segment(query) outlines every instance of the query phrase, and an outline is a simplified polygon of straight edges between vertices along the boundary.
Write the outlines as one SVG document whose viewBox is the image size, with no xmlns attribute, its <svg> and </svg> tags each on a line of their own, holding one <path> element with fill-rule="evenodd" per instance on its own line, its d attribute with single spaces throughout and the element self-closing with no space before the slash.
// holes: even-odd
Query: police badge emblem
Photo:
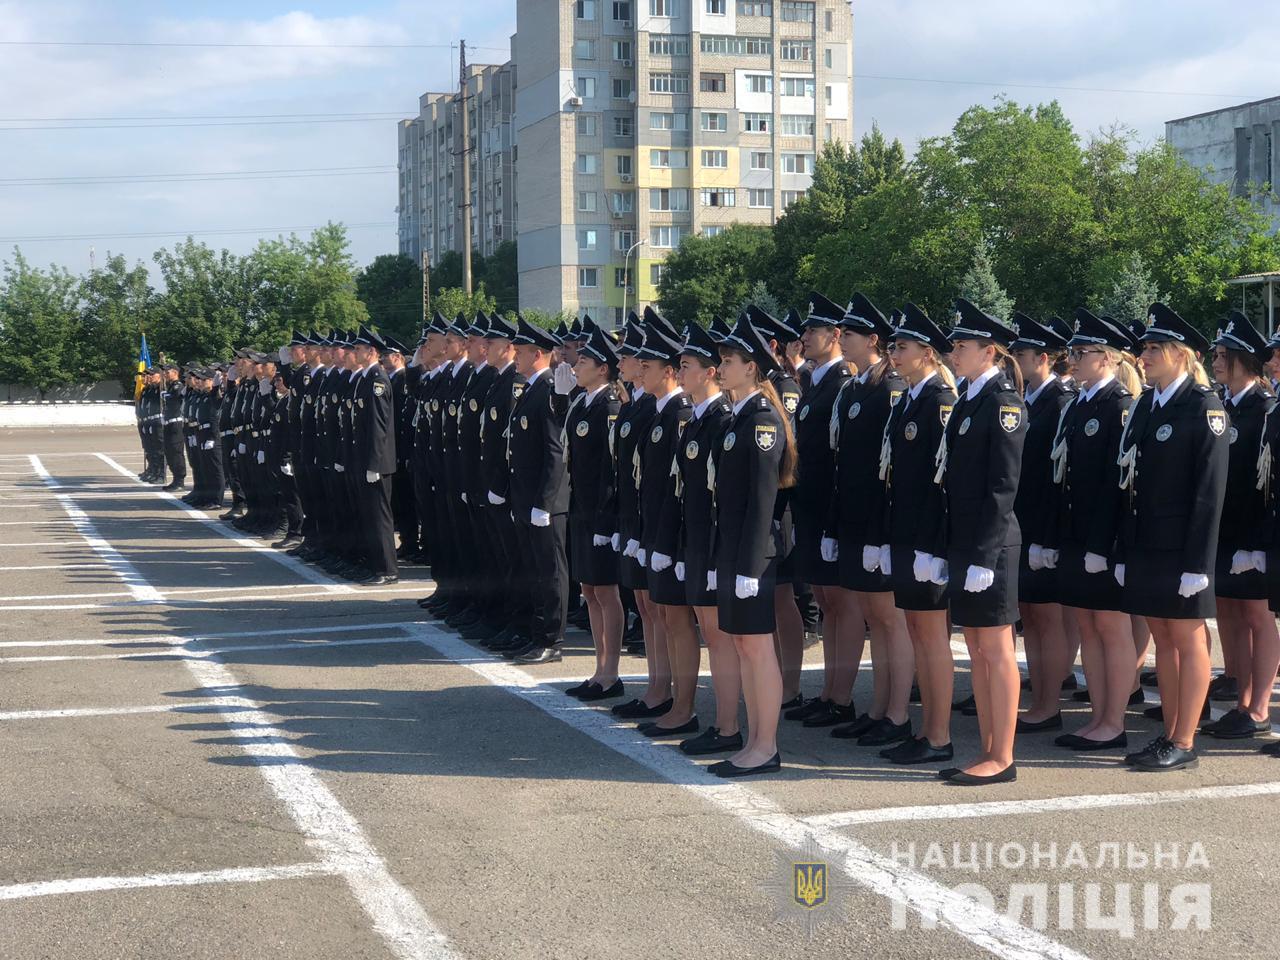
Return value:
<svg viewBox="0 0 1280 960">
<path fill-rule="evenodd" d="M 656 443 L 661 440 L 663 433 L 663 429 L 661 425 L 655 425 L 651 432 L 650 439 L 651 443 Z"/>
<path fill-rule="evenodd" d="M 755 442 L 759 449 L 763 451 L 768 451 L 772 449 L 776 443 L 777 437 L 777 428 L 772 426 L 762 425 L 755 426 Z"/>
<path fill-rule="evenodd" d="M 1161 425 L 1156 432 L 1156 440 L 1162 442 L 1167 441 L 1173 432 L 1173 428 L 1170 424 Z"/>
<path fill-rule="evenodd" d="M 373 386 L 373 391 L 374 395 L 379 397 L 383 395 L 385 391 L 385 386 L 381 383 L 375 383 Z"/>
<path fill-rule="evenodd" d="M 727 452 L 733 448 L 736 438 L 734 432 L 730 431 L 725 436 L 723 442 L 723 450 Z"/>
<path fill-rule="evenodd" d="M 958 434 L 963 435 L 967 433 L 971 425 L 971 417 L 966 417 L 962 422 L 959 428 Z"/>
<path fill-rule="evenodd" d="M 1231 426 L 1229 430 L 1229 443 L 1233 444 L 1237 441 L 1238 437 L 1238 430 L 1235 426 Z"/>
<path fill-rule="evenodd" d="M 1209 427 L 1212 433 L 1216 436 L 1221 436 L 1227 431 L 1227 423 L 1225 411 L 1207 411 L 1206 414 Z"/>
<path fill-rule="evenodd" d="M 953 405 L 940 404 L 939 407 L 939 414 L 941 423 L 945 426 L 947 423 L 953 410 Z"/>
<path fill-rule="evenodd" d="M 860 414 L 861 406 L 860 402 L 854 402 L 850 407 L 847 415 L 850 420 L 854 419 Z"/>
<path fill-rule="evenodd" d="M 520 419 L 521 430 L 528 430 L 528 421 L 527 416 L 522 416 Z"/>
<path fill-rule="evenodd" d="M 917 436 L 918 430 L 917 424 L 913 421 L 906 423 L 904 430 L 904 436 L 906 440 L 913 440 Z"/>
<path fill-rule="evenodd" d="M 576 435 L 581 438 L 587 436 L 589 429 L 589 424 L 587 420 L 582 420 L 577 423 L 575 430 Z"/>
<path fill-rule="evenodd" d="M 448 407 L 448 415 L 451 417 L 456 417 L 457 413 L 457 405 L 451 402 Z"/>
<path fill-rule="evenodd" d="M 805 405 L 800 411 L 799 418 L 802 422 L 806 418 L 810 410 L 809 405 Z"/>
<path fill-rule="evenodd" d="M 686 458 L 692 460 L 696 459 L 699 451 L 699 446 L 697 441 L 689 441 L 686 446 L 685 451 Z"/>
<path fill-rule="evenodd" d="M 622 425 L 620 432 L 620 436 L 624 438 L 628 437 L 631 430 L 632 423 L 627 422 Z"/>
<path fill-rule="evenodd" d="M 1091 437 L 1097 434 L 1100 426 L 1099 422 L 1097 418 L 1092 418 L 1084 425 L 1084 434 Z"/>
<path fill-rule="evenodd" d="M 1022 407 L 1013 405 L 999 406 L 998 419 L 1001 427 L 1008 433 L 1012 433 L 1018 428 L 1021 423 L 1022 417 Z"/>
</svg>

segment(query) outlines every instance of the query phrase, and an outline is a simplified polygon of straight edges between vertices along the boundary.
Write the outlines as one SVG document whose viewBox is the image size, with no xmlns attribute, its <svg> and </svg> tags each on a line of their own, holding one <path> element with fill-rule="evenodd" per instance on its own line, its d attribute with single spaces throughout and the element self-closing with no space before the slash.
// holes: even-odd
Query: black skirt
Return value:
<svg viewBox="0 0 1280 960">
<path fill-rule="evenodd" d="M 707 575 L 709 568 L 709 558 L 704 551 L 693 551 L 686 543 L 686 553 L 684 558 L 685 574 L 685 602 L 691 606 L 715 607 L 717 603 L 717 592 L 706 590 Z"/>
<path fill-rule="evenodd" d="M 1161 618 L 1198 620 L 1214 617 L 1216 612 L 1215 574 L 1210 570 L 1208 587 L 1189 598 L 1182 597 L 1179 592 L 1183 562 L 1181 551 L 1148 551 L 1126 563 L 1125 581 L 1122 596 L 1125 611 L 1133 615 Z"/>
<path fill-rule="evenodd" d="M 890 578 L 878 568 L 872 572 L 867 572 L 862 566 L 862 550 L 865 545 L 849 543 L 841 539 L 837 563 L 838 573 L 838 586 L 849 590 L 868 593 L 890 592 L 893 588 Z"/>
<path fill-rule="evenodd" d="M 618 556 L 619 568 L 619 583 L 623 586 L 635 590 L 648 590 L 647 570 L 641 566 L 635 557 L 622 556 L 620 552 Z M 625 549 L 625 541 L 620 545 Z"/>
<path fill-rule="evenodd" d="M 1085 570 L 1084 561 L 1085 550 L 1082 544 L 1064 543 L 1060 549 L 1056 569 L 1057 579 L 1058 602 L 1066 606 L 1084 610 L 1121 612 L 1125 610 L 1121 588 L 1114 575 L 1114 565 L 1109 560 L 1107 569 L 1095 574 L 1090 574 Z"/>
<path fill-rule="evenodd" d="M 1018 576 L 1018 600 L 1022 603 L 1045 604 L 1059 602 L 1058 578 L 1056 569 L 1047 569 L 1033 570 L 1029 567 L 1028 558 L 1029 545 L 1024 544 L 1020 552 Z"/>
<path fill-rule="evenodd" d="M 1216 558 L 1215 589 L 1216 596 L 1230 599 L 1249 600 L 1268 600 L 1273 591 L 1268 581 L 1270 574 L 1264 574 L 1252 569 L 1242 574 L 1230 574 L 1231 563 L 1234 552 L 1228 549 L 1220 549 Z"/>
<path fill-rule="evenodd" d="M 914 611 L 947 610 L 946 586 L 940 586 L 931 582 L 919 582 L 914 578 L 913 567 L 916 552 L 908 547 L 891 546 L 891 572 L 888 578 L 894 594 L 895 606 L 900 609 Z"/>
<path fill-rule="evenodd" d="M 957 626 L 974 628 L 1013 625 L 1018 618 L 1018 582 L 1020 546 L 1003 547 L 997 558 L 992 586 L 980 592 L 970 592 L 964 589 L 968 568 L 974 561 L 973 553 L 963 550 L 949 551 L 947 559 L 949 572 L 948 595 L 953 623 Z"/>
<path fill-rule="evenodd" d="M 772 634 L 776 628 L 774 588 L 777 582 L 777 559 L 769 559 L 766 569 L 759 579 L 759 590 L 755 596 L 742 599 L 735 596 L 736 572 L 726 566 L 717 571 L 716 602 L 719 628 L 726 633 L 739 635 Z"/>
<path fill-rule="evenodd" d="M 593 545 L 592 525 L 587 517 L 570 517 L 568 527 L 568 554 L 571 579 L 577 583 L 595 586 L 613 585 L 619 582 L 619 554 L 613 551 L 611 544 L 603 547 Z"/>
<path fill-rule="evenodd" d="M 676 606 L 687 606 L 686 585 L 677 579 L 675 573 L 675 564 L 673 560 L 672 565 L 659 572 L 655 572 L 651 569 L 646 570 L 650 600 L 661 605 Z M 651 555 L 646 552 L 646 560 L 651 562 Z"/>
<path fill-rule="evenodd" d="M 814 586 L 840 586 L 840 572 L 838 563 L 830 563 L 824 560 L 821 555 L 822 526 L 818 523 L 812 523 L 800 517 L 795 524 L 795 546 L 792 554 L 794 563 L 794 576 L 796 580 Z"/>
<path fill-rule="evenodd" d="M 1280 616 L 1280 549 L 1266 550 L 1266 566 L 1268 571 L 1265 575 L 1270 585 L 1270 592 L 1268 603 L 1270 611 Z"/>
</svg>

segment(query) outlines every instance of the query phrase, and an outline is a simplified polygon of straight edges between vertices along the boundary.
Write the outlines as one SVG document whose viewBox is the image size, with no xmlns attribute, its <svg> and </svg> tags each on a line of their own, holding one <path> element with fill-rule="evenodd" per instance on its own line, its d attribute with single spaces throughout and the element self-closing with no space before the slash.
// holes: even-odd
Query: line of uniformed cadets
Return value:
<svg viewBox="0 0 1280 960">
<path fill-rule="evenodd" d="M 1090 723 L 1056 742 L 1073 751 L 1125 747 L 1123 710 L 1134 698 L 1149 635 L 1156 639 L 1164 733 L 1125 760 L 1139 770 L 1171 770 L 1195 764 L 1192 737 L 1208 704 L 1208 617 L 1241 624 L 1222 645 L 1240 682 L 1240 706 L 1203 729 L 1225 739 L 1263 732 L 1280 653 L 1275 627 L 1280 536 L 1273 385 L 1261 374 L 1277 348 L 1234 311 L 1212 344 L 1164 303 L 1133 329 L 1081 309 L 1074 325 L 1016 315 L 1013 328 L 959 299 L 954 326 L 946 332 L 910 303 L 890 321 L 861 294 L 844 307 L 814 293 L 805 317 L 774 318 L 753 307 L 736 322 L 679 333 L 655 311 L 630 317 L 620 344 L 587 319 L 555 334 L 481 315 L 473 327 L 436 318 L 424 333 L 405 391 L 413 429 L 414 548 L 428 547 L 440 590 L 420 604 L 491 649 L 523 662 L 557 660 L 564 622 L 566 560 L 590 608 L 598 669 L 568 693 L 588 702 L 624 696 L 617 672 L 620 595 L 632 594 L 644 620 L 649 681 L 645 694 L 613 708 L 654 737 L 697 732 L 688 641 L 700 633 L 710 648 L 718 723 L 680 745 L 688 754 L 731 753 L 714 771 L 727 777 L 778 770 L 773 695 L 788 718 L 875 747 L 892 763 L 949 761 L 952 709 L 980 718 L 983 756 L 942 776 L 961 785 L 1014 780 L 1013 733 L 1061 728 L 1060 697 L 1079 648 L 1092 702 Z M 796 610 L 792 582 L 811 584 L 823 609 L 824 683 L 819 697 L 799 697 L 796 650 L 779 635 Z M 738 495 L 742 469 L 763 483 L 748 508 L 769 520 L 737 567 L 716 553 L 752 524 L 718 525 L 727 489 Z M 972 656 L 974 697 L 952 704 L 951 626 L 961 627 Z M 786 422 L 749 428 L 741 398 L 762 396 L 740 369 L 766 382 Z M 1022 619 L 1036 706 L 1020 720 L 1013 626 Z M 850 696 L 869 627 L 875 676 L 873 702 L 859 713 Z M 1208 386 L 1198 360 L 1213 348 L 1227 404 Z M 771 462 L 722 467 L 736 446 Z M 751 741 L 738 731 L 738 690 L 746 692 Z M 924 722 L 917 733 L 906 714 L 909 698 L 921 699 Z M 776 459 L 794 445 L 794 487 Z M 779 634 L 763 658 L 750 637 Z"/>
</svg>

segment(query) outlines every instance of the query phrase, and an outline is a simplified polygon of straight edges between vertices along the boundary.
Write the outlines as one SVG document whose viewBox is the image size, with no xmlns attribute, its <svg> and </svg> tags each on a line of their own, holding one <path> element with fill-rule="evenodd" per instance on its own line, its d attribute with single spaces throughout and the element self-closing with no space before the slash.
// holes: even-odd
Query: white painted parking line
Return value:
<svg viewBox="0 0 1280 960">
<path fill-rule="evenodd" d="M 383 629 L 394 630 L 413 627 L 426 621 L 404 621 L 362 622 L 357 624 L 308 627 L 296 627 L 251 631 L 211 631 L 193 635 L 183 635 L 162 634 L 100 638 L 70 638 L 51 640 L 0 641 L 0 648 L 31 647 L 98 646 L 137 643 L 161 643 L 179 645 L 204 642 L 210 640 L 242 639 L 272 636 L 298 636 L 367 631 Z"/>
<path fill-rule="evenodd" d="M 152 490 L 149 495 L 171 502 L 189 516 L 199 521 L 210 529 L 243 547 L 270 558 L 286 567 L 299 576 L 313 583 L 322 585 L 329 593 L 353 593 L 356 588 L 336 581 L 293 557 L 250 539 L 241 537 L 232 529 L 228 529 L 219 521 L 214 519 L 182 502 L 180 498 L 159 490 Z M 96 457 L 109 467 L 139 484 L 134 474 L 105 453 L 95 453 Z"/>
<path fill-rule="evenodd" d="M 303 585 L 277 585 L 280 590 L 297 590 L 297 592 L 279 596 L 268 594 L 245 596 L 243 591 L 251 588 L 218 588 L 221 592 L 214 596 L 186 596 L 161 600 L 138 600 L 134 599 L 84 603 L 0 604 L 0 611 L 31 610 L 83 610 L 162 603 L 171 607 L 198 606 L 242 600 L 257 602 L 281 600 L 312 599 L 332 596 L 334 591 L 327 588 L 309 590 Z M 406 585 L 379 587 L 349 587 L 352 600 L 381 595 L 412 595 L 430 591 L 430 585 L 425 583 L 413 583 Z M 224 591 L 240 591 L 232 594 Z"/>
<path fill-rule="evenodd" d="M 1081 960 L 1085 956 L 992 909 L 972 900 L 831 828 L 814 827 L 789 814 L 764 795 L 741 784 L 718 782 L 682 754 L 655 746 L 632 729 L 615 724 L 610 714 L 567 702 L 559 690 L 547 688 L 536 677 L 492 657 L 477 658 L 475 648 L 435 628 L 421 630 L 422 642 L 483 678 L 676 785 L 686 789 L 742 821 L 747 826 L 790 847 L 802 848 L 811 840 L 833 856 L 848 877 L 871 892 L 917 912 L 1003 960 Z"/>
<path fill-rule="evenodd" d="M 249 702 L 237 697 L 215 697 L 193 702 L 173 702 L 165 704 L 144 705 L 120 707 L 96 707 L 0 712 L 0 721 L 21 721 L 138 715 L 170 712 L 187 713 L 198 712 L 215 707 L 250 706 Z"/>
<path fill-rule="evenodd" d="M 34 525 L 55 524 L 72 524 L 76 521 L 65 517 L 52 517 L 54 518 L 38 519 L 10 520 L 0 521 L 0 526 Z"/>
<path fill-rule="evenodd" d="M 112 660 L 140 660 L 162 658 L 166 660 L 197 660 L 222 655 L 245 652 L 292 650 L 322 650 L 337 647 L 420 643 L 416 637 L 393 636 L 389 637 L 336 640 L 299 641 L 263 644 L 244 644 L 205 650 L 193 650 L 176 646 L 170 649 L 79 656 L 75 655 L 53 655 L 0 657 L 0 663 L 41 663 Z"/>
<path fill-rule="evenodd" d="M 160 887 L 237 883 L 250 883 L 331 875 L 336 871 L 332 866 L 320 862 L 269 867 L 237 868 L 210 871 L 179 873 L 157 873 L 132 876 L 77 878 L 0 886 L 0 901 L 59 895 Z"/>
<path fill-rule="evenodd" d="M 58 483 L 47 471 L 39 457 L 33 454 L 29 457 L 32 468 L 55 494 L 66 513 L 68 521 L 74 524 L 79 533 L 128 588 L 129 592 L 136 601 L 163 602 L 163 594 L 145 581 L 134 567 L 113 547 L 99 536 L 95 527 L 85 512 L 57 492 Z"/>
<path fill-rule="evenodd" d="M 445 960 L 456 956 L 446 938 L 409 890 L 397 882 L 355 818 L 349 813 L 289 743 L 289 735 L 276 727 L 266 713 L 252 709 L 234 714 L 234 721 L 251 723 L 257 728 L 254 739 L 242 746 L 305 837 L 308 845 L 322 854 L 322 863 L 343 879 L 392 953 L 402 960 Z M 187 665 L 199 687 L 225 694 L 244 691 L 231 671 L 216 659 L 188 660 Z"/>
<path fill-rule="evenodd" d="M 9 572 L 20 571 L 68 570 L 81 569 L 102 569 L 106 564 L 104 560 L 90 563 L 81 563 L 77 562 L 60 564 L 26 565 L 9 566 L 4 569 Z"/>
</svg>

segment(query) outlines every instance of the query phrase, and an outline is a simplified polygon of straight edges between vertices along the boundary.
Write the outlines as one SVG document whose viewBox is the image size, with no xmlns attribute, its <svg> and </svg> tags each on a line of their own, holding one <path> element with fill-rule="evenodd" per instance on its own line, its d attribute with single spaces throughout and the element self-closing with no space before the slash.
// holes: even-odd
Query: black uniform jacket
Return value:
<svg viewBox="0 0 1280 960">
<path fill-rule="evenodd" d="M 709 403 L 700 416 L 689 420 L 685 425 L 674 454 L 672 468 L 675 475 L 677 496 L 666 502 L 653 547 L 653 551 L 678 559 L 684 556 L 686 544 L 697 544 L 702 557 L 710 557 L 713 546 L 715 502 L 708 480 L 708 460 L 722 442 L 732 416 L 731 406 L 726 395 L 722 394 Z"/>
<path fill-rule="evenodd" d="M 1050 455 L 1063 409 L 1074 399 L 1075 393 L 1055 377 L 1044 384 L 1032 403 L 1026 405 L 1028 425 L 1023 450 L 1021 475 L 1014 507 L 1024 543 L 1045 544 L 1046 531 L 1052 526 L 1055 518 L 1052 509 L 1054 497 L 1053 482 L 1053 465 Z"/>
<path fill-rule="evenodd" d="M 565 427 L 571 491 L 569 511 L 575 525 L 581 522 L 592 535 L 610 537 L 617 531 L 617 519 L 610 511 L 613 504 L 616 475 L 609 449 L 609 432 L 618 416 L 621 405 L 610 385 L 606 385 L 587 402 L 587 394 L 582 393 L 570 403 Z"/>
<path fill-rule="evenodd" d="M 613 511 L 618 518 L 621 546 L 625 546 L 626 540 L 639 538 L 641 527 L 639 496 L 638 471 L 635 461 L 638 444 L 647 439 L 656 411 L 656 399 L 647 393 L 622 406 L 613 431 L 613 450 L 617 473 L 615 488 L 616 506 Z"/>
<path fill-rule="evenodd" d="M 1112 380 L 1099 388 L 1096 394 L 1086 402 L 1084 390 L 1072 400 L 1061 417 L 1051 449 L 1058 448 L 1060 457 L 1066 457 L 1061 481 L 1051 488 L 1050 510 L 1053 523 L 1026 534 L 1027 541 L 1056 549 L 1064 543 L 1083 545 L 1084 551 L 1112 560 L 1116 557 L 1123 498 L 1119 485 L 1120 471 L 1118 460 L 1120 440 L 1132 403 L 1132 396 L 1118 381 Z M 1050 461 L 1051 478 L 1055 462 Z"/>
<path fill-rule="evenodd" d="M 786 442 L 785 429 L 780 415 L 763 395 L 757 394 L 748 400 L 729 425 L 716 452 L 715 483 L 716 514 L 714 566 L 724 576 L 730 575 L 759 579 L 778 552 L 773 529 L 773 509 L 779 482 L 779 471 Z"/>
<path fill-rule="evenodd" d="M 495 375 L 484 401 L 484 417 L 481 442 L 482 477 L 487 503 L 487 494 L 491 491 L 504 498 L 509 490 L 510 470 L 507 453 L 508 433 L 512 405 L 518 392 L 522 392 L 525 381 L 512 362 Z"/>
<path fill-rule="evenodd" d="M 486 364 L 474 369 L 460 399 L 457 432 L 458 438 L 461 490 L 466 494 L 468 504 L 472 506 L 482 506 L 487 504 L 487 491 L 481 464 L 481 432 L 486 413 L 486 402 L 489 391 L 497 376 L 497 370 Z"/>
<path fill-rule="evenodd" d="M 510 431 L 510 466 L 511 472 L 509 501 L 513 515 L 518 522 L 528 522 L 532 508 L 536 508 L 551 514 L 566 514 L 569 504 L 569 492 L 562 434 L 567 403 L 564 398 L 554 393 L 551 372 L 545 371 L 525 387 L 512 407 Z"/>
<path fill-rule="evenodd" d="M 843 542 L 846 549 L 869 545 L 881 546 L 873 519 L 883 513 L 885 488 L 879 477 L 879 458 L 884 431 L 894 404 L 898 403 L 906 390 L 906 383 L 889 367 L 878 383 L 863 382 L 855 378 L 845 381 L 832 414 L 829 430 L 835 451 L 835 490 L 825 524 L 825 535 Z"/>
<path fill-rule="evenodd" d="M 816 385 L 811 385 L 803 395 L 795 418 L 794 429 L 798 458 L 797 484 L 793 493 L 792 512 L 817 525 L 823 524 L 830 513 L 835 493 L 833 478 L 835 470 L 835 453 L 832 447 L 830 433 L 831 413 L 842 388 L 852 377 L 844 360 L 838 360 L 828 368 Z"/>
<path fill-rule="evenodd" d="M 1229 445 L 1227 484 L 1220 524 L 1219 547 L 1232 553 L 1238 550 L 1265 550 L 1265 527 L 1266 505 L 1263 494 L 1257 483 L 1258 455 L 1262 441 L 1264 424 L 1270 411 L 1276 406 L 1276 398 L 1259 383 L 1249 390 L 1236 406 L 1228 401 L 1224 405 L 1229 417 L 1228 437 Z M 1280 577 L 1280 570 L 1271 575 Z"/>
<path fill-rule="evenodd" d="M 669 517 L 674 516 L 679 506 L 672 503 L 676 500 L 676 479 L 672 471 L 672 462 L 681 442 L 681 433 L 692 416 L 692 403 L 683 391 L 668 399 L 662 410 L 656 414 L 646 434 L 641 436 L 638 449 L 640 456 L 640 533 L 637 538 L 643 548 L 649 551 L 655 551 L 664 512 Z M 669 532 L 664 538 L 669 545 L 672 539 Z"/>
<path fill-rule="evenodd" d="M 397 464 L 395 427 L 393 409 L 394 398 L 391 385 L 381 366 L 376 364 L 361 374 L 354 384 L 355 401 L 353 412 L 355 456 L 352 468 L 357 471 L 357 479 L 363 481 L 364 477 L 358 474 L 370 471 L 386 475 L 394 474 Z"/>
</svg>

